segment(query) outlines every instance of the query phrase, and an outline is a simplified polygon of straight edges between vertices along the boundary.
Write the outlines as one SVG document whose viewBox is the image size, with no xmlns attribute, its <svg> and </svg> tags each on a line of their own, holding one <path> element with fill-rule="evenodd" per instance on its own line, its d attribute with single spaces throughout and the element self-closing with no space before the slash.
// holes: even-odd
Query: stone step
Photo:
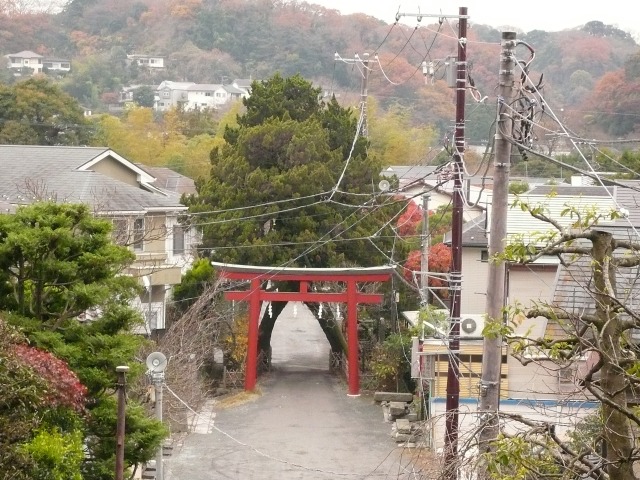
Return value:
<svg viewBox="0 0 640 480">
<path fill-rule="evenodd" d="M 397 432 L 403 434 L 409 434 L 412 432 L 412 428 L 411 423 L 409 420 L 405 419 L 397 419 L 395 422 Z"/>
<path fill-rule="evenodd" d="M 403 416 L 408 413 L 408 405 L 404 402 L 389 402 L 389 414 L 395 418 Z"/>
<path fill-rule="evenodd" d="M 413 400 L 413 394 L 409 393 L 389 392 L 374 392 L 374 402 L 400 402 L 411 403 Z"/>
</svg>

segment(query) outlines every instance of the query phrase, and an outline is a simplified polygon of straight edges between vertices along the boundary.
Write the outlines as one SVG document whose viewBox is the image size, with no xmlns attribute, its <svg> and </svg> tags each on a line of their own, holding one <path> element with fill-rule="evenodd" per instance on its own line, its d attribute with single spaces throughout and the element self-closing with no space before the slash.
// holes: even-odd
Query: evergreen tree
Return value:
<svg viewBox="0 0 640 480">
<path fill-rule="evenodd" d="M 50 352 L 67 363 L 87 390 L 86 412 L 81 417 L 82 440 L 87 452 L 83 457 L 82 478 L 100 480 L 113 478 L 115 455 L 116 410 L 115 400 L 116 365 L 130 365 L 132 378 L 142 374 L 145 367 L 135 359 L 145 340 L 129 332 L 141 318 L 128 304 L 138 290 L 134 278 L 121 274 L 135 257 L 126 248 L 114 245 L 111 240 L 111 222 L 92 217 L 87 205 L 41 203 L 19 208 L 16 215 L 0 215 L 0 310 L 6 310 L 7 322 L 21 329 L 32 346 Z M 148 417 L 134 398 L 130 397 L 127 406 L 127 429 L 125 455 L 127 467 L 152 459 L 167 431 L 157 420 Z M 48 441 L 58 442 L 55 431 L 48 431 Z M 45 437 L 36 437 L 38 442 L 44 441 Z"/>
</svg>

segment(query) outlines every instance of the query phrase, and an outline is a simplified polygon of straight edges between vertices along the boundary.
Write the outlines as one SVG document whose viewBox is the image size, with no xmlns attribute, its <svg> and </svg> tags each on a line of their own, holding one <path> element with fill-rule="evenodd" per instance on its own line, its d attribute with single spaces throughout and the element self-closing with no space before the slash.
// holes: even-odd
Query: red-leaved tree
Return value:
<svg viewBox="0 0 640 480">
<path fill-rule="evenodd" d="M 84 409 L 87 389 L 79 380 L 77 376 L 69 367 L 66 362 L 45 351 L 23 344 L 14 345 L 14 352 L 23 364 L 33 370 L 44 379 L 48 386 L 47 390 L 44 395 L 47 402 L 53 406 L 66 406 L 80 413 Z"/>
<path fill-rule="evenodd" d="M 451 264 L 451 249 L 443 243 L 439 243 L 430 247 L 428 256 L 429 270 L 431 272 L 444 273 L 449 272 Z M 404 276 L 408 281 L 413 282 L 414 278 L 414 272 L 421 272 L 421 250 L 415 250 L 410 252 L 407 260 L 404 265 Z M 444 287 L 446 282 L 442 279 L 429 276 L 428 283 L 430 287 Z M 441 297 L 446 297 L 446 294 L 442 294 Z"/>
<path fill-rule="evenodd" d="M 423 213 L 421 207 L 417 205 L 415 201 L 410 200 L 403 214 L 398 217 L 397 226 L 398 235 L 402 237 L 413 236 L 417 234 L 417 229 L 423 218 Z"/>
</svg>

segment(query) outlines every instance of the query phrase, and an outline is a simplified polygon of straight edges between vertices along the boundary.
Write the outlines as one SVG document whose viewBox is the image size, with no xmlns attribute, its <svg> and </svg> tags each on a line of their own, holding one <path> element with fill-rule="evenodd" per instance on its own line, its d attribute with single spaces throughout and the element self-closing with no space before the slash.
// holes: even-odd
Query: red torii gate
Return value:
<svg viewBox="0 0 640 480">
<path fill-rule="evenodd" d="M 262 301 L 294 301 L 347 303 L 348 379 L 349 395 L 359 395 L 360 386 L 359 377 L 357 304 L 362 303 L 383 303 L 383 294 L 368 294 L 357 292 L 357 282 L 381 282 L 389 280 L 394 270 L 392 266 L 364 268 L 311 268 L 250 266 L 212 262 L 212 266 L 219 272 L 222 278 L 234 280 L 247 280 L 251 282 L 249 291 L 226 291 L 224 297 L 230 300 L 249 301 L 249 316 L 248 347 L 245 377 L 245 391 L 254 390 L 257 379 L 257 360 L 259 319 Z M 261 282 L 269 280 L 274 281 L 300 281 L 300 292 L 268 292 L 261 289 Z M 330 281 L 346 283 L 347 288 L 345 292 L 335 293 L 309 292 L 309 283 L 314 281 Z"/>
</svg>

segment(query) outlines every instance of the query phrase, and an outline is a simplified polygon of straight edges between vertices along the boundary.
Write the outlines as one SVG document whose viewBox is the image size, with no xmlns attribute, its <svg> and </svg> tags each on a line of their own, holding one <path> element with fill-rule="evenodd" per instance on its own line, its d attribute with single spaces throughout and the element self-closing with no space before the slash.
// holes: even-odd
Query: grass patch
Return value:
<svg viewBox="0 0 640 480">
<path fill-rule="evenodd" d="M 242 391 L 235 393 L 233 393 L 220 399 L 215 401 L 214 408 L 221 409 L 235 407 L 249 402 L 254 401 L 262 395 L 261 389 L 257 388 L 251 392 Z"/>
</svg>

